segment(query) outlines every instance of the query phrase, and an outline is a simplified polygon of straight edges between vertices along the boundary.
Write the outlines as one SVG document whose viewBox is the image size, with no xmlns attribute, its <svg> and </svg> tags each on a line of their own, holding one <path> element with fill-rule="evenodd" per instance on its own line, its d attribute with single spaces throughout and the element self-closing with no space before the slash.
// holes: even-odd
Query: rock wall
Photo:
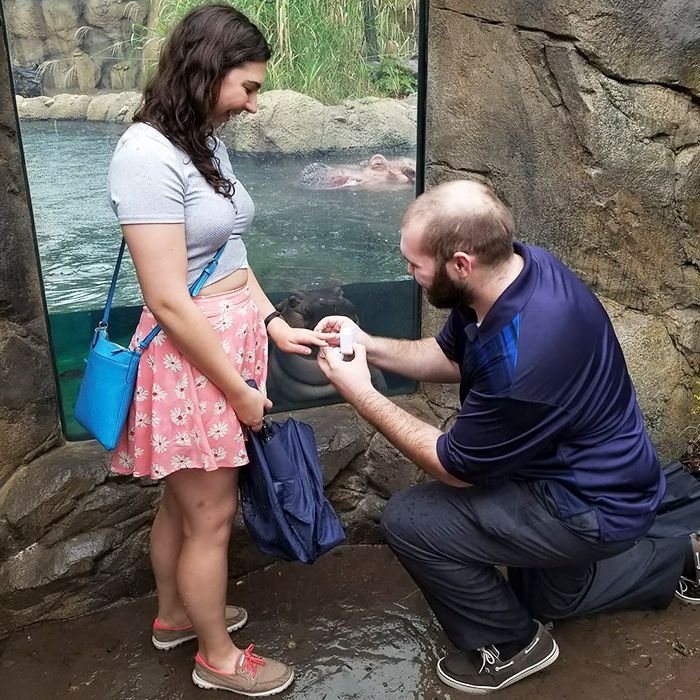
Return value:
<svg viewBox="0 0 700 700">
<path fill-rule="evenodd" d="M 0 29 L 0 143 L 0 487 L 18 467 L 59 442 L 58 404 L 49 344 L 44 303 L 30 213 L 14 104 L 9 93 L 9 66 L 5 54 L 4 35 Z M 0 549 L 3 541 L 3 524 L 0 516 Z"/>
<path fill-rule="evenodd" d="M 637 0 L 621 3 L 614 0 L 545 0 L 537 3 L 518 0 L 432 0 L 430 7 L 430 40 L 428 130 L 428 182 L 435 183 L 448 178 L 475 177 L 489 181 L 514 209 L 520 238 L 551 249 L 591 284 L 609 309 L 622 344 L 651 433 L 664 458 L 677 457 L 687 442 L 682 430 L 691 422 L 692 386 L 700 371 L 700 6 L 696 0 Z"/>
<path fill-rule="evenodd" d="M 222 138 L 230 149 L 239 152 L 287 154 L 303 154 L 335 152 L 351 149 L 378 150 L 416 148 L 416 96 L 400 99 L 370 97 L 347 101 L 339 105 L 327 106 L 308 96 L 289 90 L 269 90 L 260 95 L 257 114 L 242 114 L 227 124 L 222 131 Z M 130 122 L 141 99 L 141 94 L 132 90 L 119 93 L 105 93 L 93 95 L 59 94 L 54 96 L 16 97 L 20 120 L 80 120 Z"/>
<path fill-rule="evenodd" d="M 45 65 L 42 71 L 43 87 L 50 89 L 74 89 L 84 93 L 99 88 L 117 90 L 134 89 L 139 83 L 141 68 L 141 57 L 128 47 L 133 25 L 147 24 L 151 0 L 4 0 L 4 10 L 13 63 L 24 67 Z"/>
</svg>

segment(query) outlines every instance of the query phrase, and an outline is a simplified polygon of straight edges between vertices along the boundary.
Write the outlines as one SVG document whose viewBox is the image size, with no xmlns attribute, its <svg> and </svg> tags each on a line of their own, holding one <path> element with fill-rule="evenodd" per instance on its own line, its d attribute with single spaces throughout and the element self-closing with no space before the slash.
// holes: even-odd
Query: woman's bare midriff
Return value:
<svg viewBox="0 0 700 700">
<path fill-rule="evenodd" d="M 206 286 L 200 291 L 199 296 L 205 296 L 215 294 L 219 294 L 239 289 L 245 286 L 248 280 L 248 273 L 247 268 L 242 268 L 211 284 Z"/>
</svg>

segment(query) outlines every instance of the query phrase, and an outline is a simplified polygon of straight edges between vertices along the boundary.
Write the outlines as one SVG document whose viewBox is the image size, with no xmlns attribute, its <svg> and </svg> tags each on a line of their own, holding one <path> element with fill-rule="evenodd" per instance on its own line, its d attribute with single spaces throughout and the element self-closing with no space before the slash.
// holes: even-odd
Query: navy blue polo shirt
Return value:
<svg viewBox="0 0 700 700">
<path fill-rule="evenodd" d="M 472 309 L 453 309 L 436 340 L 446 355 L 461 367 L 461 409 L 452 428 L 438 439 L 437 453 L 446 471 L 464 481 L 479 485 L 495 484 L 505 479 L 544 480 L 563 519 L 589 513 L 597 517 L 600 540 L 615 541 L 638 538 L 649 528 L 665 491 L 665 479 L 654 448 L 646 432 L 625 361 L 607 313 L 590 289 L 553 255 L 542 249 L 515 243 L 515 251 L 525 259 L 524 269 L 493 305 L 478 327 Z"/>
</svg>

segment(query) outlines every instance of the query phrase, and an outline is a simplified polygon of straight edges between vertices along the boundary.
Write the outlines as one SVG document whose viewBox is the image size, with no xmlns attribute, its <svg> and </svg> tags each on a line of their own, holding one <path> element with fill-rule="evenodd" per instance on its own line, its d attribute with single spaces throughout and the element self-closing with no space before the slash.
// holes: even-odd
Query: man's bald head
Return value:
<svg viewBox="0 0 700 700">
<path fill-rule="evenodd" d="M 507 261 L 513 254 L 514 225 L 512 216 L 507 208 L 487 185 L 473 180 L 461 180 L 441 184 L 418 197 L 408 208 L 402 220 L 402 227 L 419 228 L 422 232 L 422 247 L 425 252 L 435 257 L 440 265 L 447 261 L 457 252 L 464 252 L 475 256 L 485 266 L 496 266 Z"/>
</svg>

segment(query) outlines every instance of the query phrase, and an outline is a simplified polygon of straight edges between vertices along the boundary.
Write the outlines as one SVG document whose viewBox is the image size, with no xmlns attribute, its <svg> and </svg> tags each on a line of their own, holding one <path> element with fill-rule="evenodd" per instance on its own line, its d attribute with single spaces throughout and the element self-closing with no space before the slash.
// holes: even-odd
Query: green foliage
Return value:
<svg viewBox="0 0 700 700">
<path fill-rule="evenodd" d="M 243 12 L 260 27 L 273 48 L 273 57 L 269 64 L 265 88 L 290 89 L 309 95 L 329 104 L 366 96 L 402 96 L 415 91 L 415 77 L 402 63 L 415 55 L 417 49 L 416 24 L 417 0 L 224 0 Z M 152 24 L 147 41 L 162 40 L 174 24 L 193 8 L 204 3 L 199 0 L 161 0 L 157 20 Z M 379 63 L 367 60 L 375 50 Z"/>
</svg>

